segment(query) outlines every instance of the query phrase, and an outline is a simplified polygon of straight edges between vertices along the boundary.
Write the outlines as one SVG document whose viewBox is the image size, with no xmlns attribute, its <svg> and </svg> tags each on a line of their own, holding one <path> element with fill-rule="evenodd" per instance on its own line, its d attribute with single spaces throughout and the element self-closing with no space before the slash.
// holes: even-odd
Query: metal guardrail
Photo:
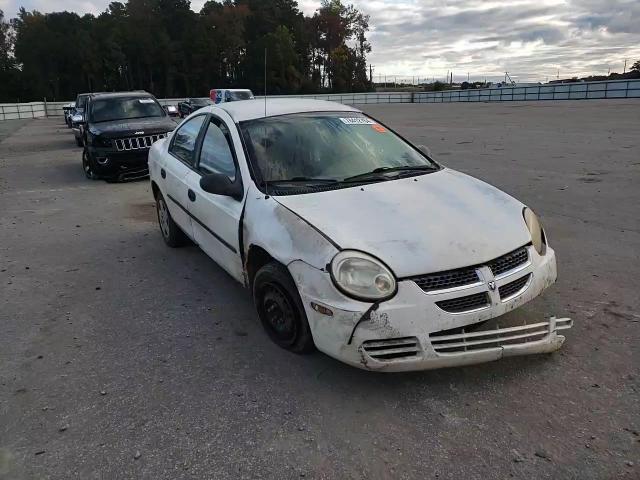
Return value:
<svg viewBox="0 0 640 480">
<path fill-rule="evenodd" d="M 44 102 L 29 102 L 31 103 L 8 104 L 0 104 L 0 121 L 4 120 L 45 117 L 46 115 Z"/>
<path fill-rule="evenodd" d="M 418 92 L 414 94 L 413 103 L 477 102 L 510 101 L 574 100 L 601 99 L 640 98 L 640 79 L 591 82 L 581 82 L 561 84 L 550 84 L 522 87 L 510 87 L 443 91 L 437 92 Z"/>
<path fill-rule="evenodd" d="M 293 98 L 327 100 L 350 105 L 396 103 L 433 103 L 466 102 L 523 101 L 604 99 L 640 98 L 640 79 L 629 79 L 591 82 L 580 82 L 560 84 L 550 84 L 522 87 L 511 87 L 440 91 L 436 92 L 384 92 L 362 93 L 325 94 L 268 96 L 268 98 Z M 15 104 L 0 104 L 0 120 L 62 116 L 63 112 L 62 107 L 70 102 L 32 102 Z M 185 98 L 158 99 L 162 105 L 175 105 Z"/>
<path fill-rule="evenodd" d="M 352 105 L 359 104 L 403 103 L 413 103 L 413 96 L 412 92 L 374 92 L 372 93 L 355 93 L 333 94 L 288 95 L 268 96 L 269 99 L 280 98 L 289 98 L 312 99 L 331 101 L 339 103 Z M 265 96 L 256 96 L 256 99 L 263 99 Z"/>
</svg>

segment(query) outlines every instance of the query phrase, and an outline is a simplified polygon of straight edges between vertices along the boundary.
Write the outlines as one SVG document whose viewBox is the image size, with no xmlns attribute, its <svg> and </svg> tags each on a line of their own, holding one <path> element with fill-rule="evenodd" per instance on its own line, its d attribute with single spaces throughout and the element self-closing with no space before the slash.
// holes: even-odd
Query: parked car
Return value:
<svg viewBox="0 0 640 480">
<path fill-rule="evenodd" d="M 387 371 L 417 370 L 484 362 L 509 356 L 555 351 L 565 340 L 559 332 L 572 326 L 572 319 L 535 318 L 517 313 L 503 316 L 543 293 L 556 279 L 556 258 L 538 218 L 530 208 L 491 185 L 436 163 L 423 148 L 413 145 L 381 123 L 350 106 L 313 100 L 280 99 L 268 101 L 266 116 L 263 102 L 232 102 L 202 109 L 185 119 L 173 133 L 153 145 L 149 157 L 150 176 L 162 237 L 173 248 L 191 239 L 234 278 L 251 289 L 258 316 L 273 342 L 294 352 L 308 352 L 316 348 L 348 364 L 365 369 Z"/>
<path fill-rule="evenodd" d="M 62 107 L 63 109 L 63 114 L 66 125 L 67 124 L 68 128 L 71 128 L 72 124 L 71 123 L 71 116 L 73 115 L 75 107 L 75 102 L 70 102 Z"/>
<path fill-rule="evenodd" d="M 103 178 L 110 181 L 127 180 L 148 176 L 147 158 L 149 149 L 157 140 L 165 137 L 176 125 L 152 94 L 137 91 L 90 95 L 85 114 L 86 122 L 82 163 L 85 174 L 89 179 Z"/>
<path fill-rule="evenodd" d="M 178 107 L 179 117 L 183 118 L 200 109 L 213 104 L 213 102 L 206 98 L 189 98 L 182 102 L 178 102 Z"/>
<path fill-rule="evenodd" d="M 72 128 L 77 146 L 83 147 L 83 143 L 85 119 L 85 109 L 87 101 L 91 93 L 83 93 L 77 95 L 73 112 L 71 116 L 71 128 Z"/>
<path fill-rule="evenodd" d="M 164 108 L 167 113 L 170 117 L 180 117 L 180 114 L 178 109 L 176 105 L 165 105 Z"/>
<path fill-rule="evenodd" d="M 210 92 L 210 99 L 216 104 L 244 100 L 251 100 L 255 98 L 251 90 L 247 89 L 211 89 Z"/>
</svg>

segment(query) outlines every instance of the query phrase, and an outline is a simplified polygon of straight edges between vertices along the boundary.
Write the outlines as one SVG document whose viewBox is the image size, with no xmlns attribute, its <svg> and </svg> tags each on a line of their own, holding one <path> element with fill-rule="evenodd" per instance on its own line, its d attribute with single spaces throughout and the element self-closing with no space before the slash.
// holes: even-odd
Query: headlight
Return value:
<svg viewBox="0 0 640 480">
<path fill-rule="evenodd" d="M 88 140 L 91 145 L 97 147 L 111 147 L 112 143 L 111 139 L 105 138 L 100 135 L 93 134 L 90 132 L 88 132 Z"/>
<path fill-rule="evenodd" d="M 346 250 L 336 254 L 331 263 L 331 276 L 337 288 L 347 295 L 359 300 L 376 301 L 387 299 L 394 295 L 397 287 L 394 275 L 382 262 L 371 256 L 361 252 L 350 250 Z"/>
<path fill-rule="evenodd" d="M 545 254 L 546 244 L 546 240 L 542 226 L 536 214 L 529 208 L 525 207 L 523 210 L 523 217 L 531 235 L 532 243 L 537 252 L 541 255 Z"/>
</svg>

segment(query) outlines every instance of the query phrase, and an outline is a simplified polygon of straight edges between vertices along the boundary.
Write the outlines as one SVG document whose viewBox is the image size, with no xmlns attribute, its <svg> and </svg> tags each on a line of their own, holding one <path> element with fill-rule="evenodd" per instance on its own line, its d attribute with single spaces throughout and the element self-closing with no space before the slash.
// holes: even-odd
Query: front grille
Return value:
<svg viewBox="0 0 640 480">
<path fill-rule="evenodd" d="M 480 292 L 480 293 L 437 302 L 436 305 L 443 310 L 452 313 L 460 313 L 485 307 L 489 305 L 489 298 L 486 292 Z"/>
<path fill-rule="evenodd" d="M 362 349 L 372 358 L 379 361 L 389 361 L 414 357 L 418 356 L 420 349 L 418 341 L 416 337 L 405 337 L 401 338 L 380 340 L 372 340 L 363 342 Z"/>
<path fill-rule="evenodd" d="M 521 291 L 525 287 L 529 280 L 532 274 L 528 274 L 516 280 L 499 287 L 499 293 L 502 300 L 505 300 Z"/>
<path fill-rule="evenodd" d="M 420 277 L 416 277 L 412 279 L 423 291 L 427 292 L 436 290 L 440 290 L 473 284 L 479 282 L 479 278 L 475 268 L 465 268 L 467 269 L 450 270 L 432 274 L 425 275 Z"/>
<path fill-rule="evenodd" d="M 430 340 L 435 351 L 442 355 L 491 349 L 509 345 L 520 344 L 541 340 L 551 333 L 560 330 L 571 328 L 573 322 L 567 318 L 557 319 L 553 317 L 548 321 L 528 323 L 519 317 L 498 317 L 490 320 L 452 329 L 431 333 Z"/>
<path fill-rule="evenodd" d="M 167 133 L 162 133 L 153 135 L 123 138 L 119 139 L 115 139 L 114 142 L 118 151 L 126 151 L 135 150 L 146 149 L 150 148 L 153 143 L 158 140 L 166 137 Z"/>
<path fill-rule="evenodd" d="M 525 264 L 528 260 L 528 250 L 525 246 L 520 248 L 491 261 L 487 264 L 492 271 L 493 275 L 496 276 Z"/>
</svg>

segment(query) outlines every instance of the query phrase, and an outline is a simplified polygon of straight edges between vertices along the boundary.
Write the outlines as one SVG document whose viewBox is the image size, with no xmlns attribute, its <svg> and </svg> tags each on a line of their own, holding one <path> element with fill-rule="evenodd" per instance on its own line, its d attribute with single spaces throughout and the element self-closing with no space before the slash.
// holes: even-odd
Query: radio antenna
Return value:
<svg viewBox="0 0 640 480">
<path fill-rule="evenodd" d="M 266 119 L 267 115 L 267 49 L 265 46 L 264 55 L 264 116 Z"/>
<path fill-rule="evenodd" d="M 264 118 L 267 119 L 267 49 L 265 46 L 264 55 Z M 266 152 L 267 139 L 266 138 L 266 125 L 263 125 L 263 147 Z M 263 177 L 264 178 L 265 192 L 265 199 L 269 197 L 268 179 Z M 262 175 L 268 174 L 270 172 L 262 172 Z"/>
</svg>

